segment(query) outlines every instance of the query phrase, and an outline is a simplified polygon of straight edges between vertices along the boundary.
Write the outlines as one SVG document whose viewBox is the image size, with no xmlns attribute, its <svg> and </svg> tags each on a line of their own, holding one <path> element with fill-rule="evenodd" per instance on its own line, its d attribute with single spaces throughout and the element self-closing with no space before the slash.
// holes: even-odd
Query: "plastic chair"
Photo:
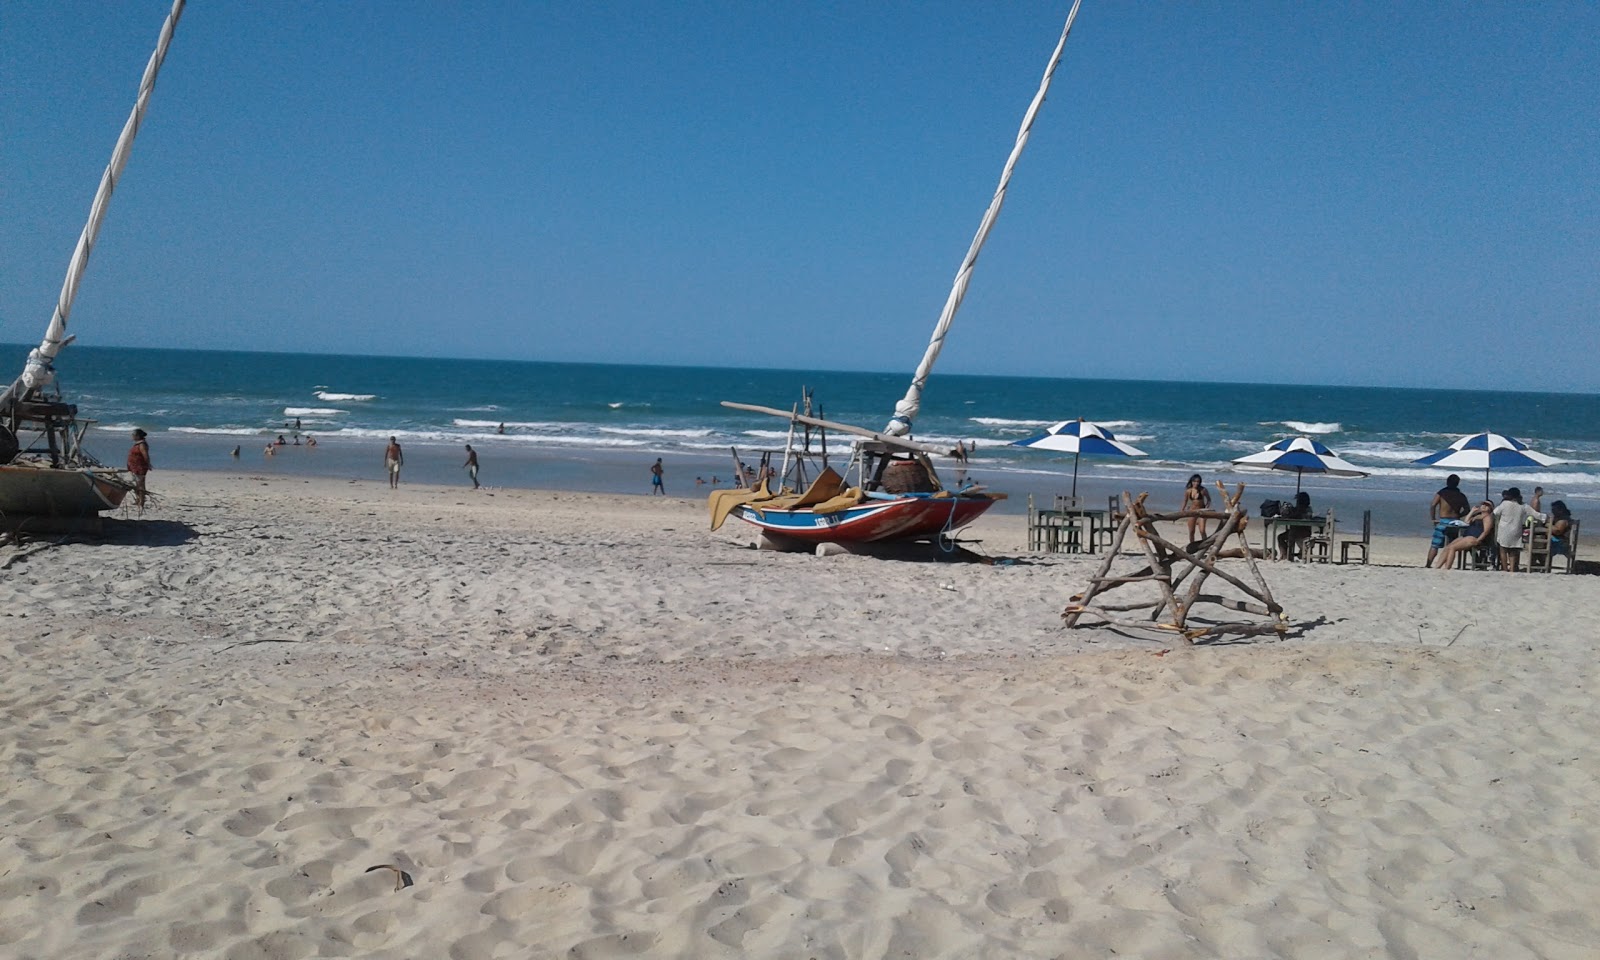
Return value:
<svg viewBox="0 0 1600 960">
<path fill-rule="evenodd" d="M 1371 510 L 1363 510 L 1362 531 L 1360 539 L 1347 539 L 1340 541 L 1340 564 L 1348 564 L 1350 552 L 1353 548 L 1358 548 L 1361 553 L 1361 562 L 1364 566 L 1369 563 L 1369 549 L 1371 541 Z"/>
</svg>

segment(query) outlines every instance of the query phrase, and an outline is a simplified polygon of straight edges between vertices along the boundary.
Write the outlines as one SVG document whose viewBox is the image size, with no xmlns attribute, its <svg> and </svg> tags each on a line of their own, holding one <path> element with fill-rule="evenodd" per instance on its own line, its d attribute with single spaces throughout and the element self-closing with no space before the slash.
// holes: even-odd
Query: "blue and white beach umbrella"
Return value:
<svg viewBox="0 0 1600 960">
<path fill-rule="evenodd" d="M 1418 459 L 1414 463 L 1456 470 L 1483 470 L 1485 475 L 1485 498 L 1489 497 L 1489 473 L 1492 468 L 1547 467 L 1563 461 L 1533 451 L 1516 438 L 1489 432 L 1482 432 L 1459 439 L 1443 450 Z"/>
<path fill-rule="evenodd" d="M 1083 454 L 1131 457 L 1144 457 L 1147 453 L 1117 439 L 1110 430 L 1096 423 L 1079 418 L 1054 424 L 1042 434 L 1011 444 L 1018 447 L 1074 453 L 1072 495 L 1075 496 L 1079 457 Z"/>
<path fill-rule="evenodd" d="M 1307 437 L 1299 436 L 1277 441 L 1258 453 L 1235 459 L 1233 463 L 1247 469 L 1294 471 L 1297 476 L 1297 492 L 1299 492 L 1304 473 L 1309 472 L 1338 477 L 1364 478 L 1368 473 L 1342 459 L 1322 443 Z"/>
</svg>

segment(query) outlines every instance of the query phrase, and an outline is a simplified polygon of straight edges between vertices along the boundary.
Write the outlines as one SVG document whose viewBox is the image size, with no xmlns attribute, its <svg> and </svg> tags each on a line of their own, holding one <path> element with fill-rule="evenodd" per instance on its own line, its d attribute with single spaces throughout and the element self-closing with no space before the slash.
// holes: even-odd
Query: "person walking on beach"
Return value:
<svg viewBox="0 0 1600 960">
<path fill-rule="evenodd" d="M 664 470 L 662 458 L 658 457 L 650 469 L 652 489 L 652 495 L 660 494 L 664 495 L 664 485 L 663 480 Z"/>
<path fill-rule="evenodd" d="M 1437 553 L 1451 538 L 1451 533 L 1458 533 L 1463 525 L 1462 520 L 1472 507 L 1468 499 L 1459 489 L 1460 479 L 1459 475 L 1451 474 L 1447 478 L 1445 487 L 1436 492 L 1430 504 L 1430 520 L 1434 526 L 1425 566 L 1432 567 Z"/>
<path fill-rule="evenodd" d="M 391 435 L 385 453 L 385 465 L 389 480 L 390 489 L 397 489 L 398 485 L 401 467 L 403 466 L 403 452 L 395 437 Z"/>
<path fill-rule="evenodd" d="M 464 466 L 468 472 L 474 489 L 479 489 L 478 473 L 479 467 L 477 454 L 470 444 L 465 445 L 467 456 Z"/>
<path fill-rule="evenodd" d="M 144 512 L 146 497 L 146 476 L 152 467 L 146 431 L 137 428 L 132 431 L 133 442 L 127 457 L 127 468 L 133 476 L 137 510 L 140 515 Z"/>
</svg>

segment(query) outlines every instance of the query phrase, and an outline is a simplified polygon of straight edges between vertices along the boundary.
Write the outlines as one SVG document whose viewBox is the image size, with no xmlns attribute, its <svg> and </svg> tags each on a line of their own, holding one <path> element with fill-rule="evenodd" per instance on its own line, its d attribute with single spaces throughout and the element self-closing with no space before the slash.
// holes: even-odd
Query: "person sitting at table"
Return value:
<svg viewBox="0 0 1600 960">
<path fill-rule="evenodd" d="M 1563 501 L 1557 500 L 1551 503 L 1550 515 L 1552 519 L 1550 525 L 1550 556 L 1570 556 L 1570 536 L 1572 517 L 1569 509 Z"/>
<path fill-rule="evenodd" d="M 1183 493 L 1182 513 L 1191 514 L 1208 510 L 1211 503 L 1208 491 L 1205 489 L 1202 476 L 1197 473 L 1190 476 Z M 1193 543 L 1206 537 L 1207 522 L 1204 517 L 1190 516 L 1187 521 L 1188 541 Z M 1197 524 L 1199 536 L 1196 535 Z"/>
<path fill-rule="evenodd" d="M 1449 569 L 1461 553 L 1475 550 L 1491 542 L 1493 535 L 1495 522 L 1494 505 L 1486 499 L 1477 505 L 1463 518 L 1466 523 L 1460 534 L 1441 549 L 1433 566 L 1437 569 Z"/>
<path fill-rule="evenodd" d="M 1541 523 L 1548 522 L 1547 516 L 1532 509 L 1523 503 L 1519 487 L 1512 487 L 1503 491 L 1501 503 L 1495 510 L 1496 540 L 1499 550 L 1501 568 L 1518 572 L 1526 525 L 1529 520 L 1534 519 Z"/>
<path fill-rule="evenodd" d="M 1461 526 L 1461 518 L 1470 511 L 1471 505 L 1466 495 L 1459 489 L 1460 475 L 1452 474 L 1447 477 L 1445 487 L 1436 492 L 1430 504 L 1430 520 L 1434 526 L 1425 566 L 1432 566 L 1438 551 Z"/>
<path fill-rule="evenodd" d="M 1312 536 L 1312 528 L 1307 525 L 1291 525 L 1278 535 L 1278 558 L 1283 559 L 1293 559 L 1297 546 Z M 1280 511 L 1279 516 L 1290 519 L 1310 519 L 1312 515 L 1310 495 L 1302 490 L 1296 494 L 1294 500 Z"/>
</svg>

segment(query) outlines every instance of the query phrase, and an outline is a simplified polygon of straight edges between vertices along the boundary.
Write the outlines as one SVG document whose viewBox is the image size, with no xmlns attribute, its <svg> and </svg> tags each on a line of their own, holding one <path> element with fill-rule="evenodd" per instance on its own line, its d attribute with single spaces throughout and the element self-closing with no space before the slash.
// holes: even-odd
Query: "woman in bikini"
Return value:
<svg viewBox="0 0 1600 960">
<path fill-rule="evenodd" d="M 1464 551 L 1474 550 L 1485 544 L 1493 542 L 1495 517 L 1493 504 L 1486 500 L 1476 505 L 1464 518 L 1467 525 L 1460 535 L 1440 549 L 1434 564 L 1435 569 L 1449 569 L 1454 563 L 1458 555 Z"/>
<path fill-rule="evenodd" d="M 1208 510 L 1211 502 L 1208 491 L 1204 487 L 1202 476 L 1197 473 L 1190 477 L 1184 490 L 1181 513 L 1190 514 Z M 1192 516 L 1187 520 L 1188 539 L 1191 543 L 1206 536 L 1207 521 L 1204 517 Z M 1196 535 L 1197 524 L 1199 535 L 1197 539 Z"/>
</svg>

